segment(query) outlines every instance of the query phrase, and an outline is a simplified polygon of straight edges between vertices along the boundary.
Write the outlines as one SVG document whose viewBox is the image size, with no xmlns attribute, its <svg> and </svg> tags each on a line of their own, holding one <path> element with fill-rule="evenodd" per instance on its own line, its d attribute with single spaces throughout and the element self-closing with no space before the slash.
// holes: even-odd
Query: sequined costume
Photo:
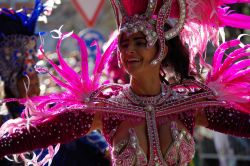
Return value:
<svg viewBox="0 0 250 166">
<path fill-rule="evenodd" d="M 17 100 L 26 105 L 23 118 L 7 122 L 0 128 L 0 157 L 11 154 L 17 154 L 20 158 L 25 158 L 25 152 L 37 148 L 42 148 L 59 143 L 65 143 L 78 138 L 88 133 L 97 115 L 102 125 L 102 132 L 112 151 L 112 161 L 114 166 L 125 165 L 146 165 L 150 166 L 161 165 L 185 165 L 191 161 L 195 152 L 193 134 L 194 128 L 199 122 L 198 116 L 203 114 L 207 122 L 208 128 L 226 133 L 244 137 L 250 137 L 249 112 L 249 90 L 250 82 L 248 76 L 250 63 L 248 59 L 250 45 L 246 45 L 229 54 L 226 59 L 222 60 L 226 49 L 241 44 L 239 39 L 225 43 L 218 48 L 215 54 L 213 63 L 204 84 L 191 79 L 183 80 L 179 83 L 169 85 L 162 82 L 160 94 L 155 96 L 137 96 L 131 89 L 130 85 L 108 84 L 102 84 L 100 80 L 101 74 L 111 55 L 116 55 L 119 35 L 114 38 L 103 55 L 97 50 L 95 67 L 91 76 L 89 76 L 88 67 L 87 51 L 84 42 L 74 33 L 60 33 L 57 48 L 58 60 L 61 66 L 57 66 L 51 59 L 47 60 L 59 74 L 60 78 L 50 73 L 44 68 L 36 68 L 41 72 L 48 72 L 56 83 L 67 90 L 66 91 L 50 95 Z M 159 64 L 164 57 L 165 41 L 175 36 L 183 29 L 185 41 L 189 26 L 183 24 L 185 17 L 194 23 L 200 22 L 204 23 L 201 29 L 211 28 L 210 22 L 207 24 L 193 15 L 188 15 L 195 11 L 189 11 L 196 3 L 191 0 L 187 0 L 187 7 L 185 1 L 179 0 L 171 5 L 171 1 L 161 1 L 151 0 L 146 3 L 147 15 L 138 16 L 133 13 L 128 17 L 124 17 L 124 10 L 121 25 L 118 23 L 120 32 L 128 34 L 135 33 L 139 31 L 144 32 L 149 46 L 159 40 L 159 53 L 153 61 L 151 65 Z M 60 52 L 60 43 L 67 37 L 71 37 L 77 40 L 80 47 L 81 63 L 81 74 L 72 70 L 64 60 Z M 179 11 L 179 22 L 165 33 L 163 29 L 170 12 L 170 8 L 176 7 L 184 10 Z M 203 43 L 192 42 L 190 49 L 192 55 L 202 52 L 209 39 L 205 38 Z M 218 1 L 210 8 L 221 6 L 225 2 Z M 129 7 L 130 3 L 135 1 L 123 0 L 123 5 Z M 111 0 L 116 13 L 118 13 L 116 2 L 122 2 Z M 159 13 L 153 14 L 158 4 L 160 8 Z M 227 20 L 225 15 L 224 20 L 215 23 L 222 24 Z M 54 149 L 49 146 L 49 150 L 58 151 L 57 145 Z M 194 55 L 190 60 L 191 69 L 194 58 Z M 148 25 L 152 33 L 145 30 Z M 170 139 L 162 139 L 167 135 Z M 228 0 L 227 4 L 235 2 Z M 212 1 L 198 1 L 208 3 Z M 211 13 L 221 11 L 217 9 Z M 141 21 L 143 27 L 138 26 Z M 210 34 L 206 33 L 201 38 Z M 187 16 L 185 8 L 189 12 Z M 126 18 L 130 24 L 126 24 Z M 47 107 L 52 103 L 53 107 Z M 201 7 L 195 6 L 197 10 Z M 122 131 L 119 129 L 125 126 Z M 213 28 L 218 28 L 213 24 Z M 221 12 L 220 15 L 226 14 Z M 155 18 L 152 22 L 151 18 Z M 120 17 L 117 17 L 118 22 Z"/>
<path fill-rule="evenodd" d="M 227 103 L 218 101 L 211 90 L 204 85 L 195 81 L 187 80 L 179 85 L 171 85 L 169 86 L 163 85 L 162 92 L 159 96 L 138 98 L 130 89 L 128 85 L 123 86 L 119 85 L 104 86 L 92 93 L 89 102 L 89 107 L 81 110 L 67 109 L 52 119 L 41 122 L 34 126 L 30 126 L 29 130 L 25 127 L 20 128 L 11 134 L 5 134 L 0 141 L 1 149 L 0 156 L 21 152 L 43 147 L 60 142 L 63 143 L 82 136 L 87 133 L 90 128 L 94 116 L 93 112 L 97 111 L 102 113 L 103 133 L 112 148 L 113 165 L 154 165 L 157 163 L 161 165 L 184 165 L 191 161 L 194 154 L 194 141 L 192 136 L 195 125 L 195 114 L 199 111 L 203 111 L 207 116 L 209 124 L 208 128 L 240 136 L 249 137 L 250 129 L 249 125 L 242 126 L 241 124 L 249 124 L 250 115 L 236 110 Z M 147 137 L 149 144 L 148 154 L 146 154 L 140 146 L 135 130 L 131 128 L 128 129 L 129 136 L 120 141 L 114 148 L 112 145 L 112 140 L 119 126 L 122 122 L 128 120 L 136 126 L 146 122 L 147 130 Z M 159 133 L 158 131 L 163 124 L 170 124 L 171 135 L 173 141 L 167 150 L 162 152 L 160 144 Z M 105 103 L 105 106 L 91 106 L 91 102 L 100 102 Z M 181 121 L 186 128 L 182 128 L 176 125 L 177 120 Z M 111 88 L 114 89 L 107 94 L 103 91 Z M 193 102 L 198 100 L 201 102 Z"/>
</svg>

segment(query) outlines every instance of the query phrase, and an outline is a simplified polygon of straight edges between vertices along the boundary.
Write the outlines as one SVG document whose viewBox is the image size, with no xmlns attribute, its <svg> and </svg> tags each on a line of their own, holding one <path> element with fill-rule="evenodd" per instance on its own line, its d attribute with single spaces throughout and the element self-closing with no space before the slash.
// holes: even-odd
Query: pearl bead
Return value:
<svg viewBox="0 0 250 166">
<path fill-rule="evenodd" d="M 151 105 L 149 105 L 145 107 L 145 109 L 147 112 L 151 112 L 154 111 L 154 107 Z"/>
</svg>

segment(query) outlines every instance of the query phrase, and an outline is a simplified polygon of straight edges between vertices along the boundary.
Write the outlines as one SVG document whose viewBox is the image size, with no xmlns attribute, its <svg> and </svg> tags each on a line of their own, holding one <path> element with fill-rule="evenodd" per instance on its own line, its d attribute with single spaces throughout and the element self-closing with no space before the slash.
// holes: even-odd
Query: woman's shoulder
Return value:
<svg viewBox="0 0 250 166">
<path fill-rule="evenodd" d="M 118 96 L 123 90 L 127 85 L 125 84 L 117 84 L 111 83 L 109 84 L 104 84 L 102 85 L 96 90 L 91 94 L 91 97 L 105 98 L 107 99 L 112 97 L 113 96 Z"/>
<path fill-rule="evenodd" d="M 203 83 L 194 79 L 184 79 L 183 81 L 176 83 L 170 84 L 170 87 L 172 91 L 182 94 L 192 94 L 196 93 L 195 94 L 199 93 L 210 92 L 211 90 Z"/>
</svg>

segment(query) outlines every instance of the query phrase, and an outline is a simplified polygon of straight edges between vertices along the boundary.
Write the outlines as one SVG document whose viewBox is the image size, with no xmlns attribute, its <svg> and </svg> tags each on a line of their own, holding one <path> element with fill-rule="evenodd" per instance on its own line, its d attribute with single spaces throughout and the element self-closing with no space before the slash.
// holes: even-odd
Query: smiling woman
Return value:
<svg viewBox="0 0 250 166">
<path fill-rule="evenodd" d="M 159 73 L 160 65 L 154 66 L 150 64 L 152 60 L 156 57 L 157 51 L 157 47 L 155 46 L 148 48 L 147 47 L 147 41 L 144 34 L 142 32 L 138 32 L 128 37 L 126 34 L 121 34 L 120 40 L 119 43 L 120 58 L 122 63 L 125 69 L 130 75 L 135 76 L 141 73 L 142 76 L 142 74 L 145 76 L 144 72 L 150 72 L 148 75 L 152 72 L 154 74 L 158 74 Z M 154 73 L 153 72 L 154 70 L 156 72 Z"/>
<path fill-rule="evenodd" d="M 224 1 L 205 1 L 181 0 L 175 1 L 149 0 L 111 0 L 117 20 L 119 34 L 113 38 L 111 43 L 102 56 L 97 50 L 96 64 L 92 76 L 88 76 L 88 67 L 85 43 L 75 33 L 70 36 L 79 42 L 82 61 L 82 71 L 80 75 L 70 68 L 63 59 L 59 51 L 61 42 L 66 36 L 62 36 L 57 45 L 60 68 L 49 60 L 49 62 L 60 75 L 60 79 L 54 76 L 52 78 L 56 83 L 66 89 L 65 92 L 39 97 L 29 98 L 26 110 L 32 109 L 27 116 L 15 121 L 11 121 L 3 125 L 0 130 L 0 157 L 11 154 L 16 154 L 24 159 L 26 155 L 22 152 L 37 148 L 44 148 L 52 144 L 69 142 L 82 136 L 94 129 L 99 128 L 110 145 L 113 166 L 146 165 L 150 166 L 185 165 L 191 161 L 195 152 L 195 145 L 193 134 L 195 126 L 202 126 L 225 133 L 250 138 L 250 108 L 249 73 L 250 62 L 247 58 L 249 54 L 247 45 L 233 52 L 222 62 L 225 50 L 240 44 L 240 40 L 235 40 L 224 43 L 219 47 L 214 56 L 214 61 L 212 66 L 205 63 L 201 56 L 209 39 L 217 43 L 218 29 L 228 24 L 227 19 L 234 20 L 230 26 L 242 25 L 241 19 L 250 17 L 229 12 Z M 130 76 L 130 84 L 100 84 L 101 73 L 111 56 L 117 55 L 121 65 Z M 195 56 L 200 54 L 200 66 L 211 68 L 204 83 L 194 78 L 198 75 L 195 64 Z M 175 74 L 176 81 L 170 79 L 171 75 L 165 71 L 170 71 Z M 228 5 L 235 2 L 227 0 Z M 39 71 L 46 71 L 40 67 Z M 53 103 L 52 108 L 47 106 Z M 238 2 L 250 2 L 243 0 Z M 250 24 L 244 25 L 250 28 Z M 184 45 L 190 46 L 186 49 Z M 52 147 L 48 148 L 53 151 Z"/>
</svg>

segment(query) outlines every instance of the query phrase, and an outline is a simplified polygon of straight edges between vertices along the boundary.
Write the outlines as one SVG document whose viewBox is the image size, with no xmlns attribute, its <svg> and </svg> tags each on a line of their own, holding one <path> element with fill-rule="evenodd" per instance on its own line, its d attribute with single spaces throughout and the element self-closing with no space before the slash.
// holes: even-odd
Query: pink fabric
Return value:
<svg viewBox="0 0 250 166">
<path fill-rule="evenodd" d="M 129 16 L 132 16 L 136 14 L 141 14 L 145 12 L 147 8 L 147 6 L 148 0 L 122 0 L 122 4 L 124 5 L 125 9 Z M 180 17 L 179 16 L 179 6 L 177 0 L 173 0 L 171 9 L 171 13 L 170 16 L 176 18 Z M 154 13 L 155 14 L 157 15 L 159 11 L 161 6 L 162 6 L 163 2 L 162 0 L 157 0 L 157 7 Z M 141 5 L 138 5 L 139 4 Z"/>
<path fill-rule="evenodd" d="M 29 126 L 26 119 L 18 119 L 21 121 L 10 121 L 6 125 L 1 127 L 0 147 L 1 145 L 0 157 L 7 154 L 18 153 L 37 148 L 45 147 L 51 144 L 66 142 L 72 139 L 75 139 L 85 134 L 90 129 L 93 119 L 95 110 L 103 112 L 103 133 L 105 134 L 105 138 L 110 141 L 110 146 L 112 146 L 112 138 L 115 134 L 117 127 L 125 120 L 145 121 L 145 116 L 140 116 L 145 114 L 143 108 L 138 105 L 137 110 L 133 109 L 134 116 L 126 114 L 130 111 L 131 103 L 121 103 L 126 99 L 120 97 L 122 89 L 115 88 L 116 86 L 114 85 L 110 88 L 115 89 L 108 95 L 103 95 L 103 93 L 92 99 L 97 101 L 97 99 L 109 103 L 108 107 L 103 107 L 99 108 L 89 105 L 89 109 L 69 109 L 59 110 L 62 112 L 54 112 L 53 116 L 41 117 L 33 123 L 32 118 Z M 195 120 L 194 116 L 197 109 L 203 112 L 202 108 L 204 108 L 208 118 L 210 127 L 216 130 L 226 131 L 231 134 L 236 134 L 239 136 L 245 136 L 249 137 L 249 125 L 247 125 L 249 118 L 249 114 L 230 108 L 223 106 L 206 106 L 204 103 L 197 107 L 196 103 L 193 103 L 194 96 L 201 96 L 202 101 L 209 98 L 211 100 L 215 98 L 209 95 L 210 90 L 206 86 L 193 81 L 186 80 L 180 85 L 171 85 L 172 95 L 163 103 L 164 109 L 158 111 L 166 113 L 166 115 L 160 115 L 156 113 L 156 118 L 164 118 L 175 117 L 179 119 L 192 134 Z M 180 135 L 183 130 L 177 130 L 179 131 L 176 138 L 183 138 L 183 140 L 179 141 L 180 148 L 170 148 L 169 153 L 174 155 L 167 155 L 165 161 L 169 163 L 174 163 L 174 159 L 170 156 L 177 155 L 182 163 L 188 163 L 192 158 L 194 147 L 192 140 L 192 136 L 187 132 Z M 184 102 L 192 103 L 191 107 L 186 110 L 181 110 L 184 106 L 180 104 Z M 178 106 L 174 110 L 179 112 L 174 116 L 174 113 L 169 114 L 169 108 L 174 106 Z M 217 119 L 221 118 L 222 116 L 224 121 L 220 121 L 220 124 L 217 124 Z M 105 85 L 99 88 L 103 88 L 104 93 L 106 90 Z M 139 154 L 139 160 L 144 161 L 144 160 Z M 159 126 L 160 121 L 156 120 L 157 124 L 156 126 Z M 119 109 L 125 108 L 127 109 L 123 112 Z M 130 153 L 126 153 L 128 157 L 132 155 Z M 119 99 L 115 105 L 115 99 Z M 214 101 L 221 105 L 222 103 Z M 94 95 L 97 92 L 93 92 Z M 7 144 L 6 142 L 11 142 Z"/>
<path fill-rule="evenodd" d="M 55 151 L 52 145 L 58 144 L 59 142 L 62 143 L 69 142 L 84 135 L 89 131 L 91 124 L 93 120 L 94 114 L 88 113 L 82 110 L 70 110 L 65 109 L 62 113 L 58 113 L 56 116 L 44 118 L 42 121 L 35 121 L 36 123 L 27 124 L 27 120 L 19 118 L 19 119 L 7 121 L 1 128 L 0 139 L 1 150 L 0 151 L 0 159 L 3 155 L 9 155 L 15 153 L 17 157 L 19 156 L 27 162 L 40 166 L 52 161 L 53 157 L 57 151 L 59 145 L 55 147 Z M 49 154 L 47 155 L 41 160 L 34 154 L 31 156 L 35 157 L 31 159 L 23 157 L 25 156 L 23 152 L 28 152 L 35 149 L 46 148 L 48 145 Z M 74 118 L 77 114 L 80 118 Z M 10 143 L 6 146 L 6 141 Z"/>
<path fill-rule="evenodd" d="M 208 128 L 219 132 L 236 136 L 241 137 L 249 138 L 250 136 L 250 129 L 249 124 L 250 114 L 242 112 L 236 111 L 232 106 L 227 108 L 223 107 L 208 107 L 204 109 L 208 122 Z"/>
<path fill-rule="evenodd" d="M 112 161 L 114 166 L 121 166 L 134 165 L 136 162 L 136 165 L 141 166 L 145 165 L 146 166 L 148 163 L 147 155 L 140 146 L 139 143 L 135 130 L 132 128 L 133 129 L 129 129 L 129 134 L 130 132 L 129 138 L 124 140 L 121 140 L 116 146 L 112 147 Z M 173 141 L 167 150 L 165 154 L 162 154 L 167 165 L 172 166 L 176 165 L 178 162 L 180 165 L 184 165 L 190 162 L 193 158 L 195 151 L 195 145 L 194 141 L 190 133 L 185 134 L 184 130 L 179 130 L 176 126 L 171 128 L 172 135 Z M 171 122 L 174 123 L 175 125 L 175 122 Z"/>
<path fill-rule="evenodd" d="M 128 15 L 128 16 L 132 16 L 136 14 L 141 14 L 145 12 L 147 8 L 147 6 L 148 0 L 122 0 L 121 3 L 123 4 L 126 11 Z M 138 5 L 139 4 L 141 5 Z"/>
</svg>

